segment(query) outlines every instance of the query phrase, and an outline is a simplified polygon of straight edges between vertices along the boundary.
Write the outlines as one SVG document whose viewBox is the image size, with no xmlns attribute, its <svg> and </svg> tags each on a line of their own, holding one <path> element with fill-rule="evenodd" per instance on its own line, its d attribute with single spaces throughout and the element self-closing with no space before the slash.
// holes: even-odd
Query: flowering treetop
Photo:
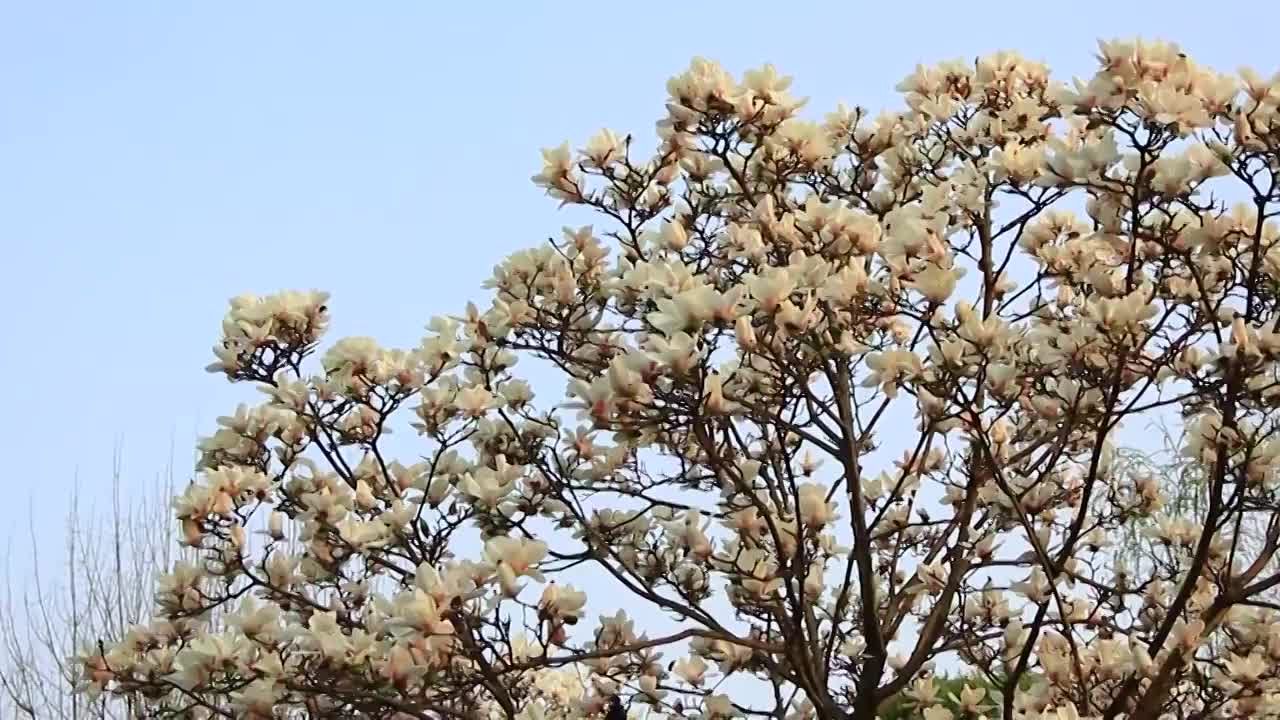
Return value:
<svg viewBox="0 0 1280 720">
<path fill-rule="evenodd" d="M 323 292 L 233 299 L 211 370 L 260 388 L 267 400 L 224 419 L 202 446 L 201 476 L 174 503 L 186 539 L 203 557 L 160 578 L 156 621 L 85 652 L 87 689 L 127 697 L 151 714 L 202 717 L 579 718 L 602 714 L 617 695 L 668 718 L 869 718 L 898 698 L 929 720 L 957 717 L 1076 718 L 1259 717 L 1280 714 L 1280 608 L 1263 599 L 1276 584 L 1280 323 L 1280 188 L 1280 78 L 1214 73 L 1167 43 L 1102 42 L 1095 76 L 1063 86 L 1041 65 L 1011 53 L 917 70 L 900 84 L 907 109 L 878 115 L 841 105 L 820 123 L 803 119 L 789 80 L 767 65 L 738 79 L 702 58 L 673 80 L 655 154 L 639 159 L 631 137 L 603 130 L 580 150 L 550 148 L 534 181 L 559 202 L 595 211 L 600 221 L 508 258 L 494 269 L 489 304 L 432 320 L 419 347 L 389 351 L 368 338 L 345 338 L 319 351 L 329 312 Z M 1157 481 L 1116 471 L 1116 433 L 1162 412 L 1186 419 L 1188 459 L 1206 469 L 1208 508 L 1201 524 L 1165 514 Z M 1139 576 L 1107 550 L 1121 527 L 1151 517 L 1158 560 Z M 953 697 L 941 695 L 932 674 L 942 662 L 973 679 Z M 394 458 L 386 437 L 393 427 L 417 431 L 415 458 Z M 1237 543 L 1243 520 L 1263 519 L 1264 542 Z M 521 368 L 559 375 L 567 403 Z"/>
</svg>

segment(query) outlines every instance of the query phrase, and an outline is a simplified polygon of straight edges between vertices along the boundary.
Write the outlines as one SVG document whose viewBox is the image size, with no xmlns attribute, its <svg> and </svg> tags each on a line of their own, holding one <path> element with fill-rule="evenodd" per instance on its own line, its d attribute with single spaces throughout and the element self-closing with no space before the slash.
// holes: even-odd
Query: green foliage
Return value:
<svg viewBox="0 0 1280 720">
<path fill-rule="evenodd" d="M 935 675 L 934 682 L 940 704 L 953 712 L 957 720 L 964 720 L 965 716 L 957 711 L 957 699 L 965 687 L 983 688 L 987 691 L 983 701 L 985 707 L 984 716 L 989 719 L 1000 718 L 1001 687 L 1005 682 L 1004 678 L 994 681 L 980 674 L 956 675 L 958 676 Z M 900 693 L 881 707 L 878 717 L 884 720 L 916 720 L 923 717 L 923 708 L 916 705 L 913 700 L 904 693 Z M 1033 672 L 1026 672 L 1018 684 L 1021 689 L 1028 689 L 1037 682 L 1037 674 Z"/>
<path fill-rule="evenodd" d="M 990 680 L 978 675 L 959 675 L 955 676 L 937 675 L 934 679 L 939 699 L 944 706 L 954 711 L 956 704 L 955 698 L 958 698 L 965 686 L 986 688 L 988 701 L 993 697 L 998 697 L 998 689 Z M 899 693 L 894 699 L 881 708 L 879 715 L 883 720 L 910 720 L 921 717 L 923 708 L 916 707 L 915 703 L 903 693 Z M 994 717 L 993 713 L 988 713 L 988 717 Z"/>
</svg>

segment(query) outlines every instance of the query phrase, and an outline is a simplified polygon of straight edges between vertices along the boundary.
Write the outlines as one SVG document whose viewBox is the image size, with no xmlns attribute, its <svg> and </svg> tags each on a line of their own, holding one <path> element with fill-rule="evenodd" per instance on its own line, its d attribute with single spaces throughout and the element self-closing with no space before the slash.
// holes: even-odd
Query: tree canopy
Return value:
<svg viewBox="0 0 1280 720">
<path fill-rule="evenodd" d="M 175 516 L 200 558 L 160 577 L 155 621 L 85 649 L 85 690 L 134 697 L 154 716 L 565 720 L 603 715 L 614 697 L 657 718 L 868 719 L 896 704 L 923 718 L 1269 717 L 1280 713 L 1280 614 L 1264 597 L 1276 584 L 1280 323 L 1280 188 L 1280 76 L 1214 72 L 1165 42 L 1101 42 L 1095 75 L 1066 84 L 1014 52 L 917 69 L 899 84 L 906 108 L 876 114 L 843 105 L 814 122 L 772 65 L 736 77 L 704 58 L 672 80 L 651 153 L 630 136 L 602 130 L 579 150 L 548 148 L 534 182 L 556 201 L 597 218 L 497 264 L 482 302 L 431 320 L 420 346 L 391 350 L 364 336 L 322 344 L 331 309 L 325 292 L 233 298 L 210 369 L 265 393 L 262 404 L 237 408 L 201 446 L 200 478 L 175 500 Z M 1189 519 L 1164 510 L 1165 489 L 1152 474 L 1121 472 L 1117 443 L 1157 419 L 1186 430 L 1181 453 L 1202 472 L 1203 511 Z M 1116 544 L 1141 519 L 1157 548 L 1135 573 Z M 946 671 L 967 680 L 945 691 L 935 677 Z"/>
</svg>

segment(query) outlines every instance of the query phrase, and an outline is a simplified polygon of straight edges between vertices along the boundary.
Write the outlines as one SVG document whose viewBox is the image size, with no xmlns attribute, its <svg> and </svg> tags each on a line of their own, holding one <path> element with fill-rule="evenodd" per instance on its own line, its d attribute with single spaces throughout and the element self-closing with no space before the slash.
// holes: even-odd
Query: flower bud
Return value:
<svg viewBox="0 0 1280 720">
<path fill-rule="evenodd" d="M 278 541 L 284 539 L 284 514 L 278 511 L 273 511 L 269 517 L 269 534 L 273 539 Z"/>
</svg>

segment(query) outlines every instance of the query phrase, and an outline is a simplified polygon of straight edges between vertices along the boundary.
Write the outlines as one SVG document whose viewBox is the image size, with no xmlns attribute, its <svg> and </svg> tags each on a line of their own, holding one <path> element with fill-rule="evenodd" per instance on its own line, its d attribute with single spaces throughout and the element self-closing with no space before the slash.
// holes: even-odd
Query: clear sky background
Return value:
<svg viewBox="0 0 1280 720">
<path fill-rule="evenodd" d="M 333 337 L 370 334 L 391 347 L 415 344 L 430 316 L 459 311 L 502 256 L 545 239 L 571 220 L 528 181 L 540 166 L 539 148 L 569 140 L 578 148 L 600 126 L 634 134 L 647 144 L 663 111 L 666 80 L 697 54 L 719 59 L 734 73 L 769 61 L 796 78 L 795 93 L 812 98 L 808 113 L 824 113 L 841 100 L 878 110 L 901 105 L 892 87 L 918 64 L 1012 48 L 1050 64 L 1061 78 L 1091 73 L 1096 38 L 1140 36 L 1178 41 L 1199 61 L 1227 71 L 1246 63 L 1268 73 L 1280 69 L 1280 5 L 1270 2 L 794 2 L 552 3 L 114 2 L 0 1 L 0 370 L 6 403 L 0 415 L 0 448 L 5 459 L 0 534 L 23 533 L 30 506 L 41 534 L 56 542 L 76 471 L 90 495 L 105 494 L 114 442 L 123 441 L 126 483 L 144 483 L 166 464 L 171 440 L 184 471 L 194 438 L 252 394 L 204 371 L 230 295 L 315 287 L 333 292 Z"/>
</svg>

